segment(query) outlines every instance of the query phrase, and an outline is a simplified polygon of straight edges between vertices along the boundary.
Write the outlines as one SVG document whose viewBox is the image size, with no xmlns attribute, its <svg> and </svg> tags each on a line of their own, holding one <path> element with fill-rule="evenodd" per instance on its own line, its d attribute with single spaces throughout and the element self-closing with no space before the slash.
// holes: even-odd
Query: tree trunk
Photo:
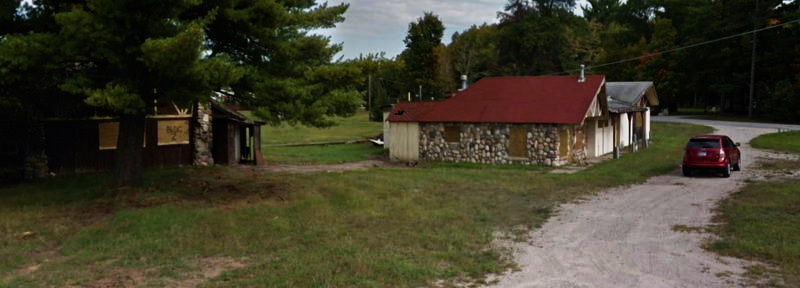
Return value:
<svg viewBox="0 0 800 288">
<path fill-rule="evenodd" d="M 121 115 L 119 119 L 119 131 L 117 145 L 115 167 L 113 171 L 113 184 L 116 186 L 137 186 L 142 183 L 144 150 L 143 145 L 145 140 L 144 136 L 146 115 L 142 113 L 131 115 Z"/>
</svg>

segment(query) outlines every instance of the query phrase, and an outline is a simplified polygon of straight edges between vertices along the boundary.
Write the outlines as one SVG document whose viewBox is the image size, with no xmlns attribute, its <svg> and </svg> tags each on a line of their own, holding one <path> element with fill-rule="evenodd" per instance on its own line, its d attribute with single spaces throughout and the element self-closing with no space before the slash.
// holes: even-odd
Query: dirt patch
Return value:
<svg viewBox="0 0 800 288">
<path fill-rule="evenodd" d="M 145 274 L 137 270 L 131 269 L 116 269 L 109 272 L 102 278 L 80 286 L 65 286 L 65 288 L 123 288 L 136 287 L 144 282 L 145 278 Z"/>
<path fill-rule="evenodd" d="M 203 284 L 227 271 L 246 267 L 246 264 L 242 261 L 227 257 L 209 257 L 194 261 L 189 265 L 195 267 L 195 271 L 182 275 L 181 279 L 173 281 L 167 285 L 167 287 L 178 288 L 188 288 L 197 287 Z"/>
<path fill-rule="evenodd" d="M 337 164 L 311 164 L 307 165 L 285 164 L 278 164 L 270 165 L 260 168 L 261 171 L 266 172 L 304 173 L 333 172 L 340 172 L 354 170 L 363 170 L 372 168 L 387 167 L 406 167 L 406 165 L 402 163 L 393 163 L 382 160 L 369 160 L 365 161 Z"/>
</svg>

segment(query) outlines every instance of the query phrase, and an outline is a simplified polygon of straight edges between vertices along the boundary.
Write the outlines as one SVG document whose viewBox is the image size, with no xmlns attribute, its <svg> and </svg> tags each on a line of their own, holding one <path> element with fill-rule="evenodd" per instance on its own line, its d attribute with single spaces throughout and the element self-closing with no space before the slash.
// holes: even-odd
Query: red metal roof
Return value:
<svg viewBox="0 0 800 288">
<path fill-rule="evenodd" d="M 427 113 L 436 106 L 444 103 L 444 101 L 438 102 L 402 102 L 395 104 L 392 110 L 385 121 L 396 122 L 419 122 L 419 118 L 423 115 Z"/>
<path fill-rule="evenodd" d="M 438 102 L 424 102 L 402 103 L 396 104 L 386 121 L 392 122 L 460 122 L 483 123 L 539 123 L 576 124 L 582 122 L 590 106 L 606 81 L 603 75 L 588 75 L 585 82 L 580 83 L 575 76 L 506 77 L 498 77 L 484 78 L 452 98 Z"/>
</svg>

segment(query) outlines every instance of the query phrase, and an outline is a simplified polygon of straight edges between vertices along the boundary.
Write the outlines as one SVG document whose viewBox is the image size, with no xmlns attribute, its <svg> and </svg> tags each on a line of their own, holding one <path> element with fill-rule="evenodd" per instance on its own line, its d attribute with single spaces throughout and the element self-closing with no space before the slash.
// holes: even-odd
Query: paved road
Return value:
<svg viewBox="0 0 800 288">
<path fill-rule="evenodd" d="M 763 123 L 736 122 L 728 121 L 707 120 L 687 119 L 691 116 L 653 116 L 650 120 L 658 122 L 667 122 L 684 123 L 697 124 L 709 126 L 721 126 L 736 127 L 759 128 L 780 130 L 784 131 L 789 130 L 800 130 L 800 125 L 783 124 Z"/>
<path fill-rule="evenodd" d="M 700 245 L 709 235 L 699 232 L 677 232 L 674 228 L 678 225 L 689 227 L 700 227 L 710 224 L 713 209 L 718 201 L 739 187 L 745 179 L 756 177 L 759 172 L 751 168 L 756 157 L 785 157 L 750 148 L 747 142 L 757 135 L 773 132 L 777 129 L 800 128 L 786 125 L 755 127 L 748 123 L 727 122 L 722 124 L 714 123 L 717 133 L 730 135 L 736 142 L 742 142 L 743 172 L 734 172 L 731 178 L 722 178 L 715 175 L 706 175 L 689 178 L 681 176 L 678 171 L 651 179 L 643 184 L 601 192 L 585 202 L 561 205 L 556 213 L 541 229 L 533 231 L 531 243 L 511 244 L 517 251 L 515 258 L 522 271 L 498 276 L 496 287 L 731 287 L 742 286 L 740 276 L 746 263 L 736 259 L 721 257 L 703 250 Z M 676 119 L 674 121 L 711 124 L 707 121 Z"/>
</svg>

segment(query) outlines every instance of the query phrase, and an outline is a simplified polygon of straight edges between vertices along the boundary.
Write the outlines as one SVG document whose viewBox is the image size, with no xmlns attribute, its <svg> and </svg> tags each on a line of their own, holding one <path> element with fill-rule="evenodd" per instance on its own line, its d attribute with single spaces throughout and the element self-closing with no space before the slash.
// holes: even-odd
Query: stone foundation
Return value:
<svg viewBox="0 0 800 288">
<path fill-rule="evenodd" d="M 552 124 L 531 124 L 519 125 L 525 127 L 527 142 L 527 157 L 510 157 L 508 148 L 511 127 L 516 125 L 509 124 L 487 123 L 468 124 L 420 123 L 420 160 L 429 160 L 497 164 L 517 163 L 522 164 L 538 164 L 555 166 L 562 165 L 567 162 L 584 160 L 586 155 L 583 147 L 573 147 L 572 155 L 566 159 L 559 158 L 559 131 L 560 125 Z M 445 125 L 454 125 L 460 127 L 460 142 L 445 142 Z M 584 143 L 580 141 L 569 141 L 573 143 Z M 569 134 L 574 137 L 574 133 Z"/>
<path fill-rule="evenodd" d="M 49 171 L 47 157 L 43 151 L 42 152 L 29 154 L 25 157 L 25 160 L 23 170 L 24 178 L 27 180 L 36 179 L 40 179 L 49 176 Z"/>
</svg>

